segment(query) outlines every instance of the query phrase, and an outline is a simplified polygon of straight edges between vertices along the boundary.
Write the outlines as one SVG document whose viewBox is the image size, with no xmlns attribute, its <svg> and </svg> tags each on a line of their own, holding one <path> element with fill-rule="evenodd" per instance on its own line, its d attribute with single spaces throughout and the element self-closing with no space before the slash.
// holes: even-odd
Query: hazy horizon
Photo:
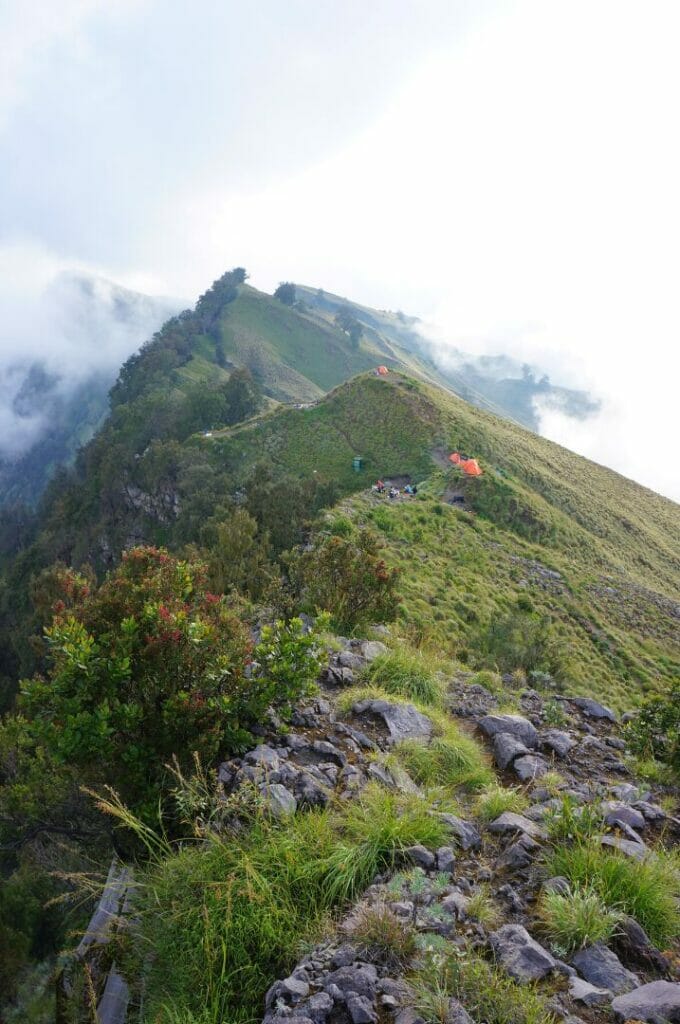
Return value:
<svg viewBox="0 0 680 1024">
<path fill-rule="evenodd" d="M 583 422 L 541 409 L 541 433 L 676 500 L 680 499 L 675 400 L 680 322 L 677 300 L 680 150 L 673 128 L 680 73 L 675 56 L 680 10 L 671 2 L 519 0 L 346 3 L 341 6 L 292 0 L 285 7 L 266 0 L 251 10 L 210 2 L 192 7 L 155 0 L 66 0 L 58 9 L 10 0 L 0 13 L 5 56 L 0 76 L 0 374 L 18 354 L 36 351 L 62 362 L 80 352 L 46 314 L 45 299 L 63 272 L 93 273 L 147 294 L 180 297 L 191 303 L 226 268 L 244 264 L 254 285 L 270 292 L 282 278 L 315 285 L 378 308 L 401 309 L 420 318 L 430 339 L 477 354 L 504 354 L 547 371 L 555 383 L 589 391 L 603 402 L 599 414 Z M 109 360 L 125 356 L 134 339 L 121 333 L 101 347 Z"/>
</svg>

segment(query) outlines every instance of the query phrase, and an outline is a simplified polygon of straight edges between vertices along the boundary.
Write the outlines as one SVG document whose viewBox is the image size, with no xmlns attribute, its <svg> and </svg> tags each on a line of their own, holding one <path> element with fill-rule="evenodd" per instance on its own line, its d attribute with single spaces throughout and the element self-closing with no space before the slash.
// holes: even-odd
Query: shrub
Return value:
<svg viewBox="0 0 680 1024">
<path fill-rule="evenodd" d="M 362 677 L 370 684 L 380 687 L 390 695 L 396 694 L 419 702 L 424 705 L 441 706 L 443 698 L 443 684 L 437 676 L 440 663 L 420 651 L 414 651 L 405 647 L 400 647 L 375 659 L 364 672 Z"/>
<path fill-rule="evenodd" d="M 630 745 L 634 752 L 646 758 L 655 758 L 670 765 L 676 775 L 680 775 L 680 678 L 668 688 L 665 694 L 652 697 L 645 702 L 637 715 L 627 726 L 627 735 Z"/>
<path fill-rule="evenodd" d="M 511 672 L 519 668 L 528 673 L 535 671 L 546 672 L 562 679 L 569 672 L 568 658 L 564 645 L 556 633 L 549 616 L 515 610 L 504 616 L 495 618 L 478 635 L 476 644 L 482 664 L 503 672 Z"/>
<path fill-rule="evenodd" d="M 538 918 L 543 930 L 550 940 L 556 952 L 561 956 L 567 956 L 579 949 L 597 942 L 608 943 L 615 932 L 621 916 L 618 912 L 609 908 L 595 890 L 575 886 L 572 892 L 565 894 L 546 892 L 541 896 L 538 906 Z"/>
<path fill-rule="evenodd" d="M 292 581 L 310 611 L 319 609 L 329 611 L 338 630 L 350 631 L 358 627 L 393 620 L 400 606 L 397 592 L 398 570 L 388 568 L 380 553 L 381 549 L 375 534 L 362 529 L 356 536 L 326 536 L 319 540 L 312 549 L 291 558 L 289 572 Z"/>
<path fill-rule="evenodd" d="M 555 848 L 549 859 L 549 869 L 552 874 L 564 875 L 573 885 L 596 893 L 607 908 L 627 914 L 635 918 L 648 934 L 652 942 L 663 947 L 680 935 L 680 866 L 677 856 L 661 850 L 641 861 L 607 850 L 594 841 L 574 844 L 562 844 Z"/>
<path fill-rule="evenodd" d="M 544 820 L 551 839 L 557 842 L 568 842 L 583 843 L 595 834 L 600 831 L 603 826 L 603 816 L 600 810 L 590 805 L 583 806 L 578 804 L 569 796 L 562 796 L 560 809 L 550 812 Z"/>
<path fill-rule="evenodd" d="M 517 789 L 504 787 L 495 783 L 487 787 L 478 797 L 475 806 L 476 813 L 484 821 L 491 822 L 503 813 L 509 811 L 520 814 L 525 811 L 529 803 L 528 799 L 524 793 Z"/>
</svg>

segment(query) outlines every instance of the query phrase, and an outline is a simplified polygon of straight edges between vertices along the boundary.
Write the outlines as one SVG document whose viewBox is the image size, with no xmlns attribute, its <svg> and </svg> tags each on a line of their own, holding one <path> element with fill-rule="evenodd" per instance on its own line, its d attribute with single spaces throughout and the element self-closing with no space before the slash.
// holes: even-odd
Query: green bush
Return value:
<svg viewBox="0 0 680 1024">
<path fill-rule="evenodd" d="M 588 842 L 572 844 L 561 844 L 554 849 L 548 863 L 551 874 L 563 875 L 575 886 L 596 893 L 607 908 L 625 913 L 635 918 L 648 934 L 652 942 L 663 947 L 680 936 L 680 863 L 676 855 L 660 850 L 640 861 L 606 849 L 593 840 Z"/>
<path fill-rule="evenodd" d="M 540 925 L 557 953 L 561 956 L 567 956 L 579 949 L 597 942 L 608 943 L 616 931 L 621 915 L 608 907 L 598 893 L 593 890 L 577 886 L 568 894 L 546 892 L 541 896 L 537 910 Z"/>
<path fill-rule="evenodd" d="M 648 699 L 634 719 L 626 726 L 627 737 L 634 752 L 648 759 L 652 757 L 668 764 L 676 775 L 680 776 L 680 678 L 662 694 Z"/>
<path fill-rule="evenodd" d="M 463 787 L 468 790 L 475 790 L 489 784 L 493 775 L 482 750 L 475 740 L 464 734 L 451 720 L 439 720 L 438 724 L 441 735 L 435 735 L 429 743 L 417 740 L 406 740 L 398 745 L 395 752 L 408 772 L 419 784 L 429 787 L 443 786 L 449 788 Z"/>
<path fill-rule="evenodd" d="M 367 530 L 360 530 L 356 536 L 344 537 L 331 535 L 320 538 L 312 549 L 294 556 L 289 562 L 289 574 L 295 588 L 310 611 L 324 610 L 330 613 L 337 628 L 342 631 L 349 631 L 369 624 L 390 621 L 395 618 L 399 605 L 399 597 L 397 592 L 398 570 L 388 568 L 381 554 L 381 549 L 375 534 Z"/>
</svg>

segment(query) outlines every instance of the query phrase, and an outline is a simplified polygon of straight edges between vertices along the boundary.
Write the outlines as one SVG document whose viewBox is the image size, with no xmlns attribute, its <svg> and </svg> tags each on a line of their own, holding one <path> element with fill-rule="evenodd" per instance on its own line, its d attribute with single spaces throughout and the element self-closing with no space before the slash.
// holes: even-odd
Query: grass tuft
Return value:
<svg viewBox="0 0 680 1024">
<path fill-rule="evenodd" d="M 677 854 L 660 850 L 639 861 L 602 847 L 594 839 L 586 842 L 558 845 L 549 858 L 549 869 L 552 874 L 565 876 L 573 886 L 596 893 L 606 908 L 630 915 L 644 928 L 653 943 L 663 948 L 680 936 L 680 861 Z"/>
<path fill-rule="evenodd" d="M 466 735 L 451 721 L 439 724 L 442 732 L 429 742 L 410 740 L 404 741 L 395 748 L 395 755 L 399 758 L 410 775 L 420 784 L 427 787 L 443 786 L 454 789 L 461 787 L 468 790 L 476 790 L 488 784 L 493 777 L 493 773 L 485 758 L 484 752 L 474 739 Z"/>
<path fill-rule="evenodd" d="M 475 806 L 475 812 L 485 822 L 493 821 L 503 813 L 508 811 L 520 814 L 524 812 L 529 805 L 529 801 L 525 794 L 519 790 L 494 783 L 485 788 L 478 797 Z"/>
<path fill-rule="evenodd" d="M 439 674 L 445 666 L 443 662 L 419 650 L 414 650 L 406 646 L 401 646 L 376 658 L 364 671 L 362 678 L 367 684 L 377 686 L 390 696 L 401 696 L 425 706 L 439 707 L 443 704 L 444 683 Z"/>
<path fill-rule="evenodd" d="M 619 912 L 608 907 L 596 891 L 575 886 L 573 890 L 567 894 L 548 892 L 543 893 L 538 904 L 538 918 L 542 929 L 550 941 L 555 951 L 561 956 L 567 956 L 579 949 L 597 942 L 608 943 L 615 933 L 621 916 Z"/>
</svg>

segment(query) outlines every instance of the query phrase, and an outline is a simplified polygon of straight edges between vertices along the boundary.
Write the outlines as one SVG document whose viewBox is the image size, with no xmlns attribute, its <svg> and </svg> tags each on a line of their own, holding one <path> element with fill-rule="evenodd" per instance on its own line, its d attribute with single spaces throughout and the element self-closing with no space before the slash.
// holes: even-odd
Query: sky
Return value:
<svg viewBox="0 0 680 1024">
<path fill-rule="evenodd" d="M 582 423 L 542 409 L 541 433 L 680 501 L 677 400 L 680 327 L 680 137 L 678 127 L 680 5 L 674 0 L 294 0 L 238 4 L 222 0 L 59 0 L 3 0 L 0 13 L 0 371 L 22 351 L 45 351 L 57 363 L 70 342 L 46 323 L 45 302 L 60 274 L 76 271 L 102 275 L 127 287 L 192 303 L 224 269 L 244 264 L 254 285 L 270 292 L 282 278 L 319 286 L 370 305 L 417 314 L 436 343 L 478 353 L 507 353 L 551 373 L 552 382 L 589 389 L 603 401 L 599 415 Z"/>
</svg>

